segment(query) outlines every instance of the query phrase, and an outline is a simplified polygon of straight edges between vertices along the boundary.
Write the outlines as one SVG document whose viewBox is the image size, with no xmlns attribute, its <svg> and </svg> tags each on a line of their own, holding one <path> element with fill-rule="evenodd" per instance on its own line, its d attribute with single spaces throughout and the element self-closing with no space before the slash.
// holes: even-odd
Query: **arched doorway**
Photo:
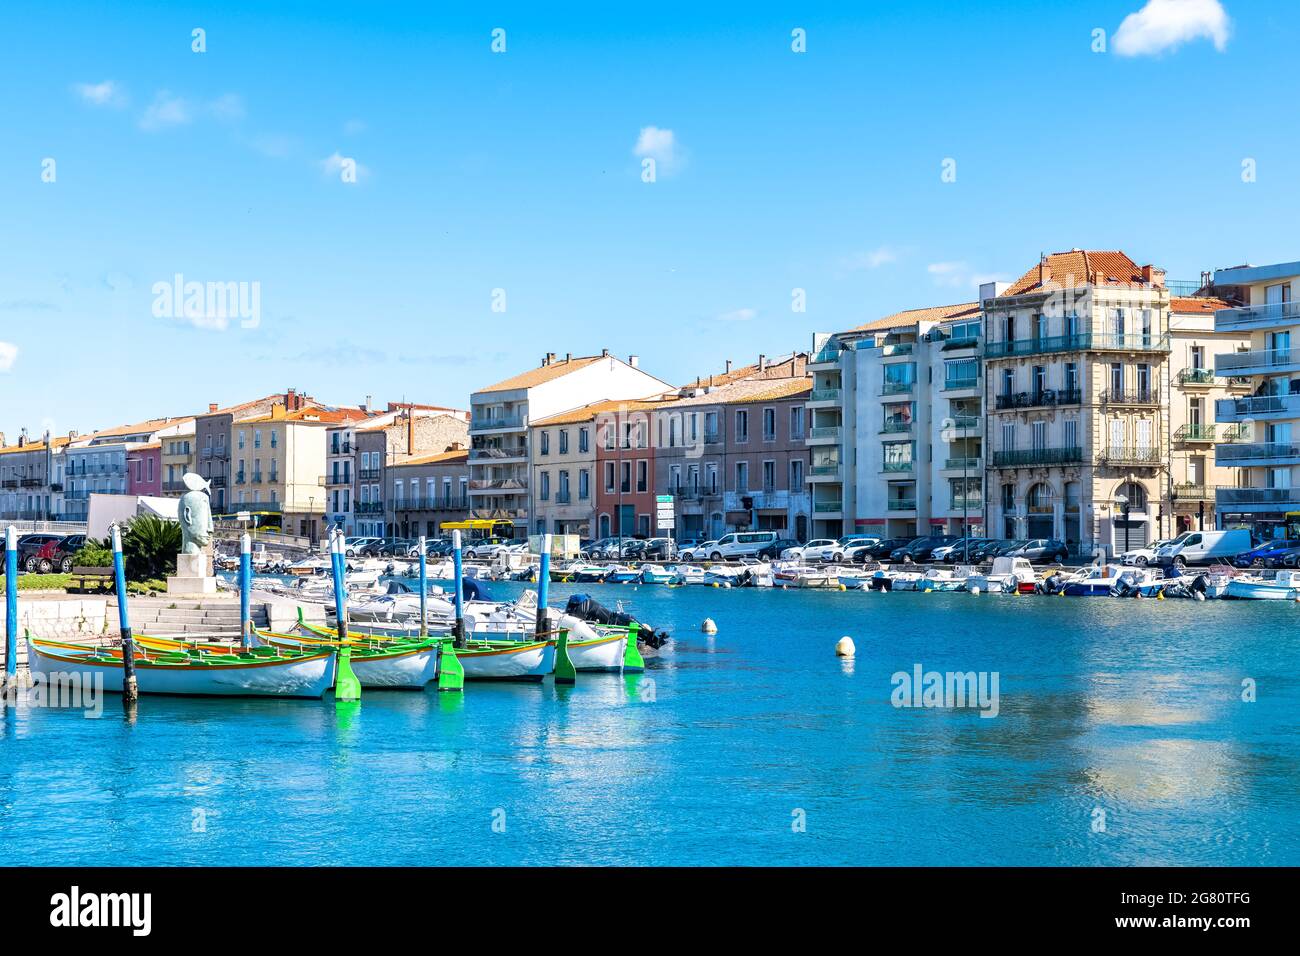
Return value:
<svg viewBox="0 0 1300 956">
<path fill-rule="evenodd" d="M 607 538 L 611 536 L 611 520 L 609 514 L 602 514 L 599 519 L 599 538 Z"/>
<path fill-rule="evenodd" d="M 1054 537 L 1054 495 L 1050 486 L 1042 481 L 1030 487 L 1026 499 L 1027 521 L 1027 534 L 1030 539 L 1049 539 Z"/>
</svg>

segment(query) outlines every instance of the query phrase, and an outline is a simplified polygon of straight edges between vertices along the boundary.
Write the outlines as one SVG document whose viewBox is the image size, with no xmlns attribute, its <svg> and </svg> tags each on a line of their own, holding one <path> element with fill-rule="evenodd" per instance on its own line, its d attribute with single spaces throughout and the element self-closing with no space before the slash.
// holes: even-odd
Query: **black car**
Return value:
<svg viewBox="0 0 1300 956">
<path fill-rule="evenodd" d="M 961 539 L 954 535 L 934 535 L 916 539 L 906 545 L 895 549 L 890 555 L 890 560 L 894 562 L 904 561 L 910 558 L 913 563 L 925 562 L 930 560 L 934 549 Z"/>
<path fill-rule="evenodd" d="M 641 557 L 646 560 L 673 560 L 677 555 L 677 549 L 676 544 L 671 538 L 663 537 L 649 538 L 645 543 L 645 547 Z"/>
<path fill-rule="evenodd" d="M 759 559 L 775 560 L 780 558 L 782 552 L 789 548 L 798 547 L 800 542 L 795 539 L 785 538 L 779 538 L 760 548 L 756 553 L 756 557 Z"/>
<path fill-rule="evenodd" d="M 30 573 L 48 573 L 54 569 L 54 552 L 66 536 L 57 534 L 37 533 L 21 536 L 17 543 L 18 563 L 20 568 Z"/>
<path fill-rule="evenodd" d="M 1053 539 L 1031 539 L 1021 544 L 1018 548 L 1006 552 L 1007 556 L 1024 558 L 1033 563 L 1041 563 L 1057 561 L 1063 562 L 1069 557 L 1069 551 L 1067 546 L 1064 542 Z"/>
<path fill-rule="evenodd" d="M 896 537 L 884 539 L 870 546 L 863 552 L 864 558 L 868 557 L 878 560 L 888 559 L 894 551 L 907 545 L 917 539 L 913 537 Z"/>
<path fill-rule="evenodd" d="M 978 560 L 982 552 L 992 539 L 973 537 L 955 543 L 943 558 L 944 563 L 951 564 L 968 564 Z"/>
</svg>

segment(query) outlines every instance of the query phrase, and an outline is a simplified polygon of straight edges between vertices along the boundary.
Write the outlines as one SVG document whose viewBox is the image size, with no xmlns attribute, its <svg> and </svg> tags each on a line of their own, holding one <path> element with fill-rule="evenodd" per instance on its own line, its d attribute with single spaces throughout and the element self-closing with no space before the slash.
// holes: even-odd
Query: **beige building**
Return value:
<svg viewBox="0 0 1300 956">
<path fill-rule="evenodd" d="M 1122 252 L 1070 251 L 1048 255 L 1008 288 L 984 300 L 985 364 L 989 510 L 988 534 L 1019 539 L 1051 538 L 1065 541 L 1074 553 L 1117 552 L 1161 537 L 1161 515 L 1169 515 L 1170 373 L 1169 296 L 1162 269 L 1138 265 Z"/>
<path fill-rule="evenodd" d="M 1214 355 L 1249 348 L 1249 333 L 1215 330 L 1215 312 L 1230 308 L 1234 304 L 1219 297 L 1201 296 L 1170 298 L 1170 337 L 1168 410 L 1170 430 L 1170 509 L 1174 519 L 1161 530 L 1162 535 L 1215 526 L 1214 506 L 1217 487 L 1237 485 L 1241 469 L 1217 462 L 1216 448 L 1220 443 L 1236 441 L 1240 436 L 1240 425 L 1215 423 L 1216 405 L 1223 400 L 1233 400 L 1249 393 L 1249 378 L 1217 378 L 1214 371 Z"/>
<path fill-rule="evenodd" d="M 420 456 L 467 449 L 469 425 L 464 412 L 425 411 L 418 407 L 399 406 L 397 411 L 383 416 L 375 423 L 366 423 L 355 431 L 356 481 L 353 494 L 356 532 L 361 535 L 397 536 L 401 524 L 395 517 L 400 506 L 403 511 L 405 503 L 397 498 L 406 496 L 406 479 L 390 480 L 386 470 Z"/>
<path fill-rule="evenodd" d="M 595 516 L 596 441 L 597 415 L 616 410 L 627 402 L 600 401 L 530 423 L 529 440 L 533 453 L 531 485 L 534 490 L 532 518 L 535 526 L 560 534 L 574 534 L 584 537 L 595 537 Z"/>
</svg>

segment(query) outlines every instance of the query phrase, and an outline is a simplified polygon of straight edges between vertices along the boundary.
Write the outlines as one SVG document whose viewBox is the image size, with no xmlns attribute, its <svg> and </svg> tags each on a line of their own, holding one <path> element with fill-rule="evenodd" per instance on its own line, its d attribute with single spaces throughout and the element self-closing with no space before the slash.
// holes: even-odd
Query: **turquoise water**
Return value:
<svg viewBox="0 0 1300 956">
<path fill-rule="evenodd" d="M 133 724 L 113 697 L 98 720 L 68 710 L 11 708 L 0 719 L 0 864 L 1300 864 L 1300 680 L 1296 675 L 1300 606 L 1285 603 L 1152 601 L 919 594 L 822 593 L 594 585 L 553 588 L 553 602 L 581 589 L 674 631 L 676 643 L 641 676 L 581 675 L 576 687 L 468 685 L 464 694 L 368 693 L 358 710 L 340 713 L 332 702 L 220 701 L 143 698 Z M 999 716 L 984 719 L 973 709 L 895 708 L 891 674 L 925 669 L 999 673 Z M 851 664 L 834 657 L 834 641 L 847 633 L 858 647 Z M 1257 702 L 1240 700 L 1245 677 L 1257 682 Z M 698 632 L 705 616 L 718 622 L 716 638 Z M 496 584 L 497 596 L 516 594 L 522 585 Z"/>
</svg>

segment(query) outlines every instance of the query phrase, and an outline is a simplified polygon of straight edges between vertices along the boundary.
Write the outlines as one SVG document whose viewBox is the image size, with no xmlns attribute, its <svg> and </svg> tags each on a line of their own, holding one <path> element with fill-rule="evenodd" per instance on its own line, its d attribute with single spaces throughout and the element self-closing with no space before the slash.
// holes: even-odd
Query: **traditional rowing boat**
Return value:
<svg viewBox="0 0 1300 956">
<path fill-rule="evenodd" d="M 337 660 L 334 649 L 289 654 L 270 648 L 220 656 L 177 650 L 153 650 L 138 644 L 133 658 L 139 693 L 188 696 L 260 696 L 321 698 L 334 682 Z M 43 640 L 28 635 L 29 665 L 33 673 L 56 680 L 61 675 L 79 674 L 82 680 L 101 680 L 104 690 L 119 693 L 123 683 L 122 649 Z"/>
</svg>

